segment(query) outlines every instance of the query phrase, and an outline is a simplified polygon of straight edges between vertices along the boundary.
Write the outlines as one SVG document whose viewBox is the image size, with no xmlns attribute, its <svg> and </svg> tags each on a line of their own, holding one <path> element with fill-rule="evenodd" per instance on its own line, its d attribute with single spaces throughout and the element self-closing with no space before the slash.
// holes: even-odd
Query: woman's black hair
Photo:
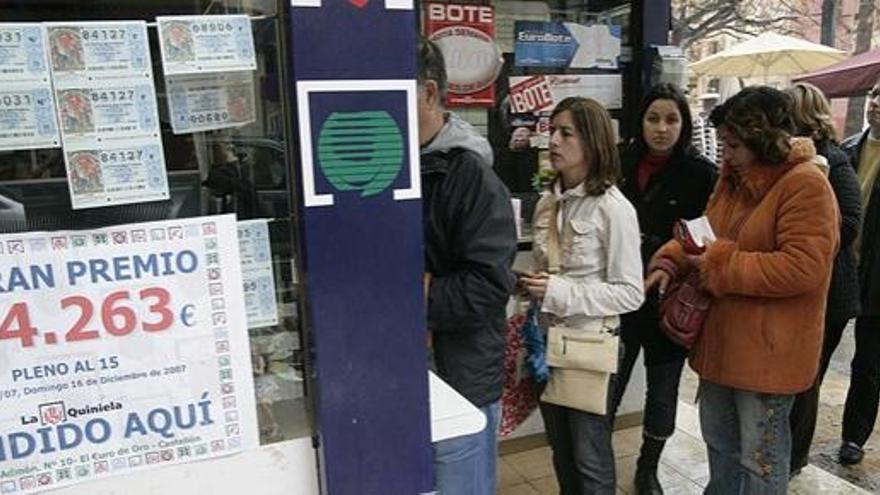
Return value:
<svg viewBox="0 0 880 495">
<path fill-rule="evenodd" d="M 693 130 L 692 116 L 684 93 L 675 85 L 668 83 L 660 83 L 652 87 L 643 98 L 637 122 L 638 129 L 635 133 L 635 142 L 640 155 L 648 152 L 649 148 L 644 138 L 643 121 L 650 105 L 657 100 L 664 99 L 673 101 L 679 111 L 682 123 L 681 132 L 672 152 L 673 159 L 693 152 L 692 142 Z"/>
</svg>

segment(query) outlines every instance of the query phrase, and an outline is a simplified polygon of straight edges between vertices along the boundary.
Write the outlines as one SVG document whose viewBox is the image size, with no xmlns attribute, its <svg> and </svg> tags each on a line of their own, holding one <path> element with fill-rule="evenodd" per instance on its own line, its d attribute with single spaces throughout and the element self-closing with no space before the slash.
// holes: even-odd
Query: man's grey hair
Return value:
<svg viewBox="0 0 880 495">
<path fill-rule="evenodd" d="M 440 98 L 440 102 L 445 108 L 447 93 L 447 76 L 445 62 L 442 51 L 435 43 L 425 38 L 421 38 L 418 44 L 417 77 L 419 86 L 423 86 L 426 81 L 432 80 L 437 84 Z"/>
</svg>

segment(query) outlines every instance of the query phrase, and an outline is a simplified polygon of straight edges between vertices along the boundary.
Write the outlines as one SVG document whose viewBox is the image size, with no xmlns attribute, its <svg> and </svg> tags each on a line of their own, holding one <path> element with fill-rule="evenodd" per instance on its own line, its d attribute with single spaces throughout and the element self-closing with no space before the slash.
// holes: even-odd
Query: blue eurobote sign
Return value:
<svg viewBox="0 0 880 495">
<path fill-rule="evenodd" d="M 599 24 L 591 25 L 563 22 L 515 21 L 515 65 L 519 67 L 584 68 L 616 69 L 620 48 L 621 31 L 620 26 Z"/>
</svg>

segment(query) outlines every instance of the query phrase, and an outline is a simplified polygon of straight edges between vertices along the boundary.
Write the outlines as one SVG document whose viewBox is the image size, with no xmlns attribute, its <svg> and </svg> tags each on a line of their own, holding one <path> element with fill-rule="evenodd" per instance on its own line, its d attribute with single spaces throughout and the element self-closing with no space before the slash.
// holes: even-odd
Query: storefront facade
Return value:
<svg viewBox="0 0 880 495">
<path fill-rule="evenodd" d="M 0 118 L 0 319 L 0 380 L 4 431 L 22 433 L 0 439 L 0 493 L 105 493 L 418 494 L 431 492 L 431 421 L 421 285 L 423 271 L 414 48 L 429 5 L 405 0 L 275 0 L 6 1 L 0 2 Z M 509 140 L 509 113 L 503 107 L 511 78 L 551 73 L 514 64 L 513 20 L 618 23 L 622 51 L 616 69 L 558 69 L 553 74 L 619 76 L 621 104 L 614 114 L 623 123 L 633 114 L 645 82 L 644 46 L 665 42 L 669 2 L 583 2 L 576 5 L 498 0 L 493 5 L 495 38 L 505 62 L 491 81 L 494 93 L 482 105 L 461 112 L 498 145 Z M 508 162 L 496 160 L 497 171 L 514 162 L 537 166 L 537 152 L 525 151 Z M 24 101 L 38 89 L 51 94 L 52 111 Z M 61 437 L 77 428 L 86 431 L 79 442 Z M 177 272 L 157 264 L 178 259 Z M 60 363 L 73 369 L 70 376 L 57 373 Z M 81 390 L 61 388 L 82 379 Z"/>
</svg>

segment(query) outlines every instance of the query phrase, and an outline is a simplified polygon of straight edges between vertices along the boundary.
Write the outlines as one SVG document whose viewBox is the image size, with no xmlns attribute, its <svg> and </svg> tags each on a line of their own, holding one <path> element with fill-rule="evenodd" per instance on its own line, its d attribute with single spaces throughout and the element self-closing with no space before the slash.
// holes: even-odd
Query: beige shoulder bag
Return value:
<svg viewBox="0 0 880 495">
<path fill-rule="evenodd" d="M 546 351 L 546 360 L 551 369 L 549 380 L 540 399 L 545 402 L 564 406 L 595 414 L 607 414 L 608 396 L 611 375 L 617 372 L 619 353 L 619 338 L 616 334 L 620 322 L 617 315 L 596 320 L 596 324 L 586 328 L 572 328 L 561 326 L 551 326 L 548 331 Z M 560 266 L 560 253 L 558 219 L 558 202 L 555 202 L 552 209 L 548 234 L 547 256 L 549 274 L 558 273 Z"/>
</svg>

